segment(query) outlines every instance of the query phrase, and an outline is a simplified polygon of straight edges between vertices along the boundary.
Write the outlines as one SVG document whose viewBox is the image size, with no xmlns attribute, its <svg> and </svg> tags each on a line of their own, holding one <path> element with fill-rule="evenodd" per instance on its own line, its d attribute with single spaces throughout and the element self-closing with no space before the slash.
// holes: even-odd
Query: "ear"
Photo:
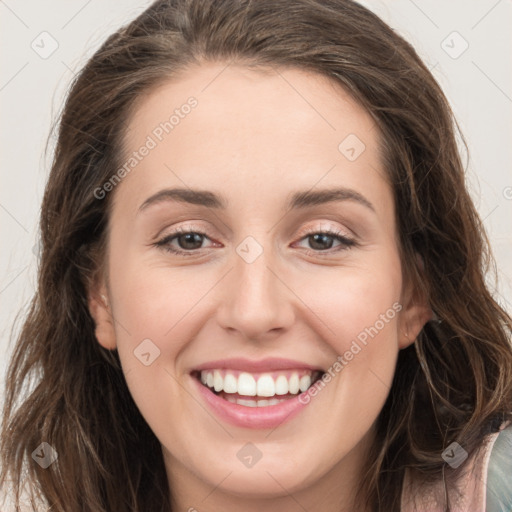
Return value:
<svg viewBox="0 0 512 512">
<path fill-rule="evenodd" d="M 411 345 L 415 340 L 426 323 L 433 317 L 433 313 L 428 303 L 427 298 L 423 290 L 413 284 L 412 279 L 408 279 L 405 283 L 402 298 L 402 302 L 403 308 L 400 314 L 398 340 L 399 348 L 403 349 Z M 423 261 L 420 256 L 416 254 L 419 269 L 423 275 L 424 266 Z"/>
<path fill-rule="evenodd" d="M 95 336 L 100 345 L 109 350 L 114 350 L 117 346 L 113 320 L 109 303 L 107 298 L 108 294 L 106 287 L 104 283 L 98 283 L 90 285 L 88 292 L 88 303 L 89 311 L 95 323 Z"/>
</svg>

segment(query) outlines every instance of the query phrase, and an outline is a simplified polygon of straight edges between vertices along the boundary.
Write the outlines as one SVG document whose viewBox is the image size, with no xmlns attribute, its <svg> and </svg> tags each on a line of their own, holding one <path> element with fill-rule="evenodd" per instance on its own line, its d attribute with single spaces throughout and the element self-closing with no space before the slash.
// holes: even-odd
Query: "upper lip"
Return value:
<svg viewBox="0 0 512 512">
<path fill-rule="evenodd" d="M 323 371 L 320 367 L 311 365 L 306 363 L 290 359 L 276 358 L 269 358 L 258 360 L 252 360 L 241 358 L 232 358 L 206 362 L 194 368 L 195 371 L 215 369 L 230 369 L 257 373 L 259 372 L 285 370 L 304 369 Z"/>
</svg>

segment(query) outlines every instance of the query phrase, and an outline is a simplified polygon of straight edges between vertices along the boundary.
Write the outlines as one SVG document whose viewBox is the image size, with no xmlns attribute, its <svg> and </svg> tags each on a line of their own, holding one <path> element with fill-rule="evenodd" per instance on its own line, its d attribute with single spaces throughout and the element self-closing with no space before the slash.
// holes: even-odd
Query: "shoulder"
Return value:
<svg viewBox="0 0 512 512">
<path fill-rule="evenodd" d="M 500 430 L 486 435 L 480 449 L 478 450 L 464 462 L 464 469 L 456 484 L 456 488 L 447 489 L 453 512 L 512 512 L 512 423 L 501 425 Z M 429 484 L 411 479 L 411 474 L 406 469 L 401 500 L 401 512 L 442 512 L 447 498 L 442 480 Z"/>
<path fill-rule="evenodd" d="M 507 427 L 503 429 L 496 435 L 490 456 L 487 470 L 486 501 L 486 512 L 510 512 L 512 509 L 512 422 Z"/>
</svg>

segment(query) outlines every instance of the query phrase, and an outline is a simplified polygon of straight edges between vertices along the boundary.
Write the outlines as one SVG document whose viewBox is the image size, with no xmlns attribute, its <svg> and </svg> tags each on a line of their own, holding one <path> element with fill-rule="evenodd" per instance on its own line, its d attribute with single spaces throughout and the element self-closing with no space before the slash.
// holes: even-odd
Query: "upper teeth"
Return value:
<svg viewBox="0 0 512 512">
<path fill-rule="evenodd" d="M 311 385 L 313 372 L 308 370 L 285 372 L 254 374 L 229 370 L 220 370 L 202 370 L 200 376 L 201 382 L 217 392 L 223 391 L 226 393 L 238 393 L 239 395 L 250 396 L 271 397 L 277 395 L 295 394 L 306 391 Z"/>
</svg>

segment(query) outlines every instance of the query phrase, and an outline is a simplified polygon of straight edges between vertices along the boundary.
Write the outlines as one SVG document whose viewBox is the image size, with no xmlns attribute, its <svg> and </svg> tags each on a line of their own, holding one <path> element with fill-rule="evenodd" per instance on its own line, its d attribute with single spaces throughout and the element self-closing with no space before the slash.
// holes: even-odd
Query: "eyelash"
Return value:
<svg viewBox="0 0 512 512">
<path fill-rule="evenodd" d="M 335 253 L 340 251 L 347 250 L 358 245 L 358 243 L 353 239 L 347 237 L 341 232 L 334 229 L 327 229 L 325 230 L 311 230 L 303 234 L 300 241 L 312 235 L 319 234 L 326 235 L 334 238 L 341 242 L 341 246 L 336 249 L 319 250 L 309 249 L 305 250 L 306 254 L 315 256 Z M 170 253 L 187 257 L 196 255 L 201 249 L 183 250 L 173 249 L 170 244 L 175 238 L 185 234 L 197 234 L 204 237 L 209 238 L 207 234 L 201 231 L 192 229 L 194 228 L 184 227 L 186 228 L 178 228 L 172 233 L 160 240 L 151 245 L 153 245 Z"/>
</svg>

